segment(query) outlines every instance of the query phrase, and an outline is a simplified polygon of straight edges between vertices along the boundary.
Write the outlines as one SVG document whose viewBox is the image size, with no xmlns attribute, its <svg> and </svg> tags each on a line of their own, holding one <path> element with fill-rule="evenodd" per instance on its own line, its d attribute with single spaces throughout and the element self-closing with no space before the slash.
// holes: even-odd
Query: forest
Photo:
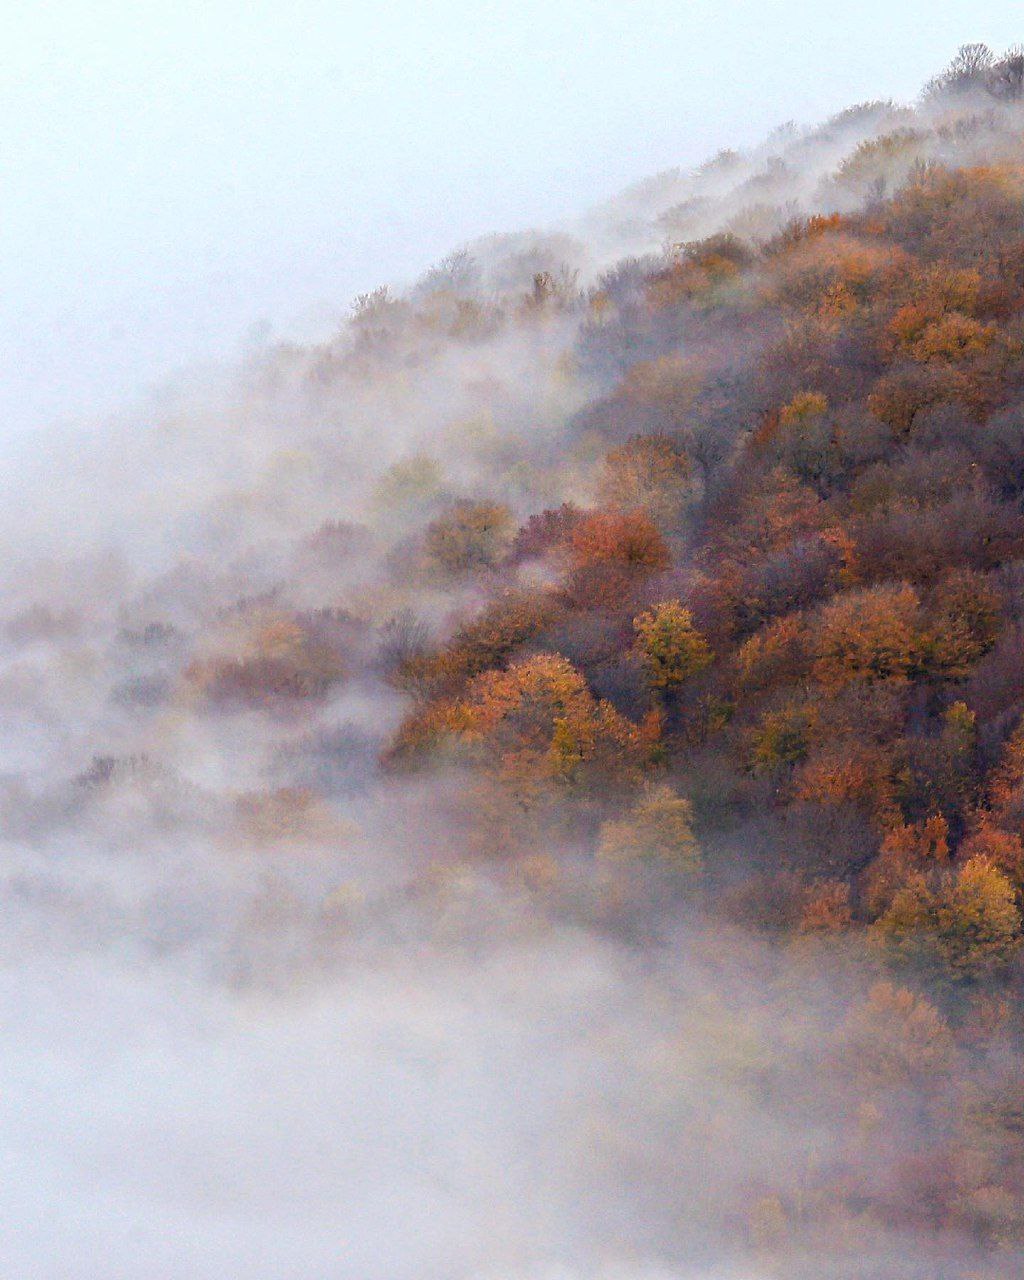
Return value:
<svg viewBox="0 0 1024 1280">
<path fill-rule="evenodd" d="M 99 1277 L 129 1276 L 140 1249 L 157 1275 L 430 1277 L 789 1280 L 1009 1280 L 1024 1270 L 1024 53 L 966 46 L 912 105 L 864 102 L 813 128 L 785 124 L 758 147 L 652 177 L 556 231 L 491 237 L 456 251 L 407 288 L 383 287 L 356 300 L 343 330 L 316 344 L 260 343 L 236 366 L 185 375 L 122 420 L 24 461 L 21 501 L 1 517 L 0 704 L 7 746 L 0 784 L 0 981 L 5 1006 L 30 1023 L 0 1069 L 2 1090 L 30 1098 L 8 1122 L 17 1199 L 60 1177 L 91 1231 Z M 72 1160 L 46 1097 L 80 1090 L 89 1132 Z M 156 1060 L 191 1062 L 198 1078 L 251 1049 L 258 1062 L 179 1095 Z M 13 1229 L 15 1256 L 48 1238 L 43 1209 Z M 166 1150 L 171 1190 L 152 1174 L 152 1142 Z M 112 1156 L 112 1133 L 131 1135 L 126 1163 Z M 157 1008 L 155 1043 L 138 1029 Z"/>
</svg>

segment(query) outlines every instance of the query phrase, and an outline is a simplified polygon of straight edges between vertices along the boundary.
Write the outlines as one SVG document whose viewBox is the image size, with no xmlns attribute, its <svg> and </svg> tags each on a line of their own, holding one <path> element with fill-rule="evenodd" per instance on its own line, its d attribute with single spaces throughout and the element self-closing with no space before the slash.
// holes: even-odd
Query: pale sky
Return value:
<svg viewBox="0 0 1024 1280">
<path fill-rule="evenodd" d="M 0 90 L 0 435 L 42 425 L 61 416 L 103 413 L 183 363 L 235 352 L 256 323 L 267 320 L 278 333 L 316 331 L 356 293 L 384 281 L 410 279 L 454 246 L 480 234 L 542 225 L 574 215 L 628 183 L 664 168 L 698 162 L 725 145 L 747 145 L 784 120 L 811 123 L 862 99 L 910 99 L 963 41 L 984 40 L 997 49 L 1024 39 L 1024 7 L 1016 0 L 573 0 L 364 0 L 172 0 L 111 3 L 100 0 L 8 1 Z"/>
</svg>

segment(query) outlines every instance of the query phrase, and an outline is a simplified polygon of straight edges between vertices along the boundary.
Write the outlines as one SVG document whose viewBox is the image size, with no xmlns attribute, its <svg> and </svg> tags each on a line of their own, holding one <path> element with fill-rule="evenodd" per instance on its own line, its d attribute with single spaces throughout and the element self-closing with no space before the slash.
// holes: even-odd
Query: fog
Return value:
<svg viewBox="0 0 1024 1280">
<path fill-rule="evenodd" d="M 386 281 L 407 282 L 453 247 L 478 236 L 567 220 L 637 177 L 679 164 L 695 164 L 724 146 L 749 145 L 782 120 L 814 122 L 863 97 L 908 98 L 963 38 L 984 39 L 1001 48 L 1016 38 L 1014 4 L 928 3 L 916 0 L 895 10 L 876 0 L 852 14 L 838 4 L 644 1 L 630 5 L 580 0 L 553 7 L 530 0 L 511 9 L 452 0 L 426 8 L 404 0 L 379 10 L 349 2 L 145 4 L 61 0 L 33 6 L 11 25 L 0 83 L 4 192 L 0 216 L 5 248 L 0 273 L 0 433 L 41 429 L 56 419 L 93 420 L 185 366 L 235 355 L 257 332 L 310 337 L 329 332 L 353 295 Z"/>
<path fill-rule="evenodd" d="M 724 78 L 721 52 L 679 55 L 679 44 L 714 24 L 710 5 L 682 24 L 671 5 L 526 7 L 508 27 L 485 6 L 479 40 L 461 7 L 378 19 L 309 7 L 308 27 L 274 50 L 281 14 L 257 8 L 252 27 L 184 6 L 165 22 L 46 11 L 52 80 L 38 83 L 29 53 L 9 86 L 31 182 L 13 198 L 15 255 L 1 282 L 21 311 L 5 323 L 12 442 L 0 516 L 0 714 L 6 727 L 0 789 L 1 1269 L 32 1280 L 215 1280 L 743 1280 L 1013 1275 L 1021 1251 L 1010 1243 L 993 1259 L 968 1232 L 837 1210 L 817 1191 L 824 1184 L 859 1204 L 958 1122 L 948 1076 L 892 1081 L 863 1054 L 858 1027 L 882 974 L 875 956 L 838 944 L 770 939 L 639 879 L 637 902 L 594 857 L 592 829 L 566 809 L 518 827 L 509 853 L 493 832 L 520 822 L 456 760 L 407 773 L 388 754 L 414 698 L 395 676 L 396 659 L 447 639 L 496 593 L 543 581 L 551 564 L 510 558 L 495 570 L 446 579 L 428 557 L 430 530 L 453 504 L 493 499 L 522 523 L 542 510 L 596 500 L 602 449 L 579 419 L 621 376 L 615 328 L 593 323 L 588 290 L 628 291 L 636 262 L 668 262 L 679 243 L 725 230 L 765 242 L 796 216 L 859 207 L 869 193 L 835 176 L 859 143 L 914 122 L 925 158 L 960 164 L 1019 151 L 1020 107 L 1000 107 L 970 136 L 944 132 L 952 107 L 883 101 L 839 119 L 763 132 L 790 115 L 818 121 L 862 91 L 906 100 L 949 51 L 952 10 L 878 71 L 865 35 L 838 76 L 823 62 L 749 80 L 765 51 L 745 44 Z M 535 22 L 550 38 L 536 67 L 511 71 L 465 124 L 468 89 L 515 51 L 530 63 Z M 969 1068 L 980 1089 L 1003 1070 L 999 1037 Z M 747 355 L 717 336 L 701 354 L 713 369 Z M 835 15 L 810 28 L 811 50 L 841 39 Z M 55 141 L 27 110 L 35 101 L 69 130 Z M 776 5 L 790 41 L 804 6 Z M 522 120 L 503 108 L 545 86 Z M 446 67 L 460 73 L 443 93 L 425 90 Z M 596 53 L 576 46 L 582 21 L 592 22 Z M 43 207 L 82 157 L 64 201 Z M 725 857 L 745 853 L 737 833 L 720 837 Z M 580 92 L 572 121 L 559 108 Z"/>
</svg>

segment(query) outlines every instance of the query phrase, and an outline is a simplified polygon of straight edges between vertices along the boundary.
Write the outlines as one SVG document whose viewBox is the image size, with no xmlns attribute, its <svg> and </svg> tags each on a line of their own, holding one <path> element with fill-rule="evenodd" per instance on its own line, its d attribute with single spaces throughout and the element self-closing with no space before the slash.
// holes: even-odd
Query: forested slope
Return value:
<svg viewBox="0 0 1024 1280">
<path fill-rule="evenodd" d="M 491 239 L 454 254 L 410 289 L 360 298 L 344 331 L 317 347 L 266 346 L 239 368 L 171 387 L 129 423 L 51 448 L 5 518 L 0 700 L 9 740 L 2 791 L 5 981 L 87 954 L 186 971 L 199 983 L 254 999 L 333 998 L 385 972 L 459 1035 L 528 1101 L 496 1127 L 466 1121 L 477 1158 L 438 1156 L 454 1227 L 430 1254 L 391 1262 L 392 1274 L 525 1275 L 529 1267 L 735 1262 L 766 1276 L 1016 1276 L 1024 1258 L 1024 932 L 1024 59 L 967 49 L 913 108 L 873 102 L 810 130 L 786 127 L 749 155 L 723 153 L 695 172 L 662 174 L 556 234 Z M 434 1075 L 411 1093 L 429 1111 L 464 1075 L 443 1031 L 422 1032 Z M 364 1070 L 413 1033 L 382 996 L 384 1023 Z M 534 1099 L 521 1068 L 555 1061 L 563 1083 Z M 456 990 L 485 1028 L 435 1009 Z"/>
</svg>

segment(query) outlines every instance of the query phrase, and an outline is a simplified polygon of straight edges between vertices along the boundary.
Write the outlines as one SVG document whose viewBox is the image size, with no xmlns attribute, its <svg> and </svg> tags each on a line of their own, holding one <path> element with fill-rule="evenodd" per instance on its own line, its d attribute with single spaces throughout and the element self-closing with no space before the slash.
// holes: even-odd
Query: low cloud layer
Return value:
<svg viewBox="0 0 1024 1280">
<path fill-rule="evenodd" d="M 934 1280 L 940 1276 L 1011 1277 L 1022 1260 L 1016 1201 L 1019 1031 L 1009 1010 L 1020 976 L 966 994 L 895 979 L 874 933 L 851 923 L 882 829 L 852 804 L 780 810 L 782 785 L 688 752 L 682 713 L 644 690 L 633 645 L 634 614 L 655 629 L 702 589 L 701 537 L 717 524 L 741 524 L 726 471 L 752 436 L 779 422 L 743 382 L 794 329 L 758 313 L 778 262 L 811 225 L 859 289 L 882 260 L 841 224 L 924 174 L 1021 163 L 1021 107 L 993 78 L 1002 61 L 933 88 L 917 107 L 868 103 L 811 130 L 781 129 L 758 148 L 644 182 L 563 232 L 490 239 L 448 257 L 408 292 L 365 295 L 339 333 L 317 345 L 261 345 L 239 366 L 185 378 L 101 430 L 52 433 L 19 449 L 0 514 L 0 715 L 7 729 L 0 785 L 1 1270 L 36 1280 L 776 1280 Z M 801 574 L 777 557 L 764 571 L 768 588 L 798 592 L 848 544 L 812 523 L 820 504 L 801 454 L 781 490 Z M 714 891 L 664 875 L 629 826 L 654 810 L 695 865 L 699 840 Z M 863 431 L 856 500 L 867 503 L 890 482 L 871 468 L 879 422 L 837 417 L 829 442 Z M 792 661 L 785 637 L 751 628 L 747 672 Z M 677 486 L 647 513 L 623 512 L 617 485 L 656 488 L 644 467 Z M 831 412 L 826 396 L 799 387 L 784 406 L 799 429 Z M 998 758 L 1012 718 L 1001 704 L 981 727 L 977 754 Z M 873 685 L 854 709 L 880 738 L 892 691 Z M 698 677 L 714 658 L 686 615 L 684 663 Z M 532 686 L 502 721 L 511 667 L 525 653 Z M 711 692 L 694 710 L 708 736 L 736 710 Z M 828 280 L 821 328 L 859 306 Z M 651 296 L 679 287 L 679 328 L 660 320 Z M 533 751 L 551 685 L 560 699 L 545 752 Z M 620 451 L 640 431 L 656 441 L 645 462 Z M 790 294 L 825 272 L 811 249 Z M 596 743 L 621 772 L 586 774 Z M 902 454 L 895 484 L 928 486 Z M 627 570 L 603 553 L 614 537 L 628 541 Z M 728 785 L 755 798 L 736 820 Z M 948 342 L 990 342 L 961 323 Z M 779 732 L 763 752 L 805 749 Z M 943 749 L 967 719 L 946 714 Z M 671 397 L 673 436 L 655 416 Z M 999 600 L 1014 591 L 1008 555 Z"/>
</svg>

